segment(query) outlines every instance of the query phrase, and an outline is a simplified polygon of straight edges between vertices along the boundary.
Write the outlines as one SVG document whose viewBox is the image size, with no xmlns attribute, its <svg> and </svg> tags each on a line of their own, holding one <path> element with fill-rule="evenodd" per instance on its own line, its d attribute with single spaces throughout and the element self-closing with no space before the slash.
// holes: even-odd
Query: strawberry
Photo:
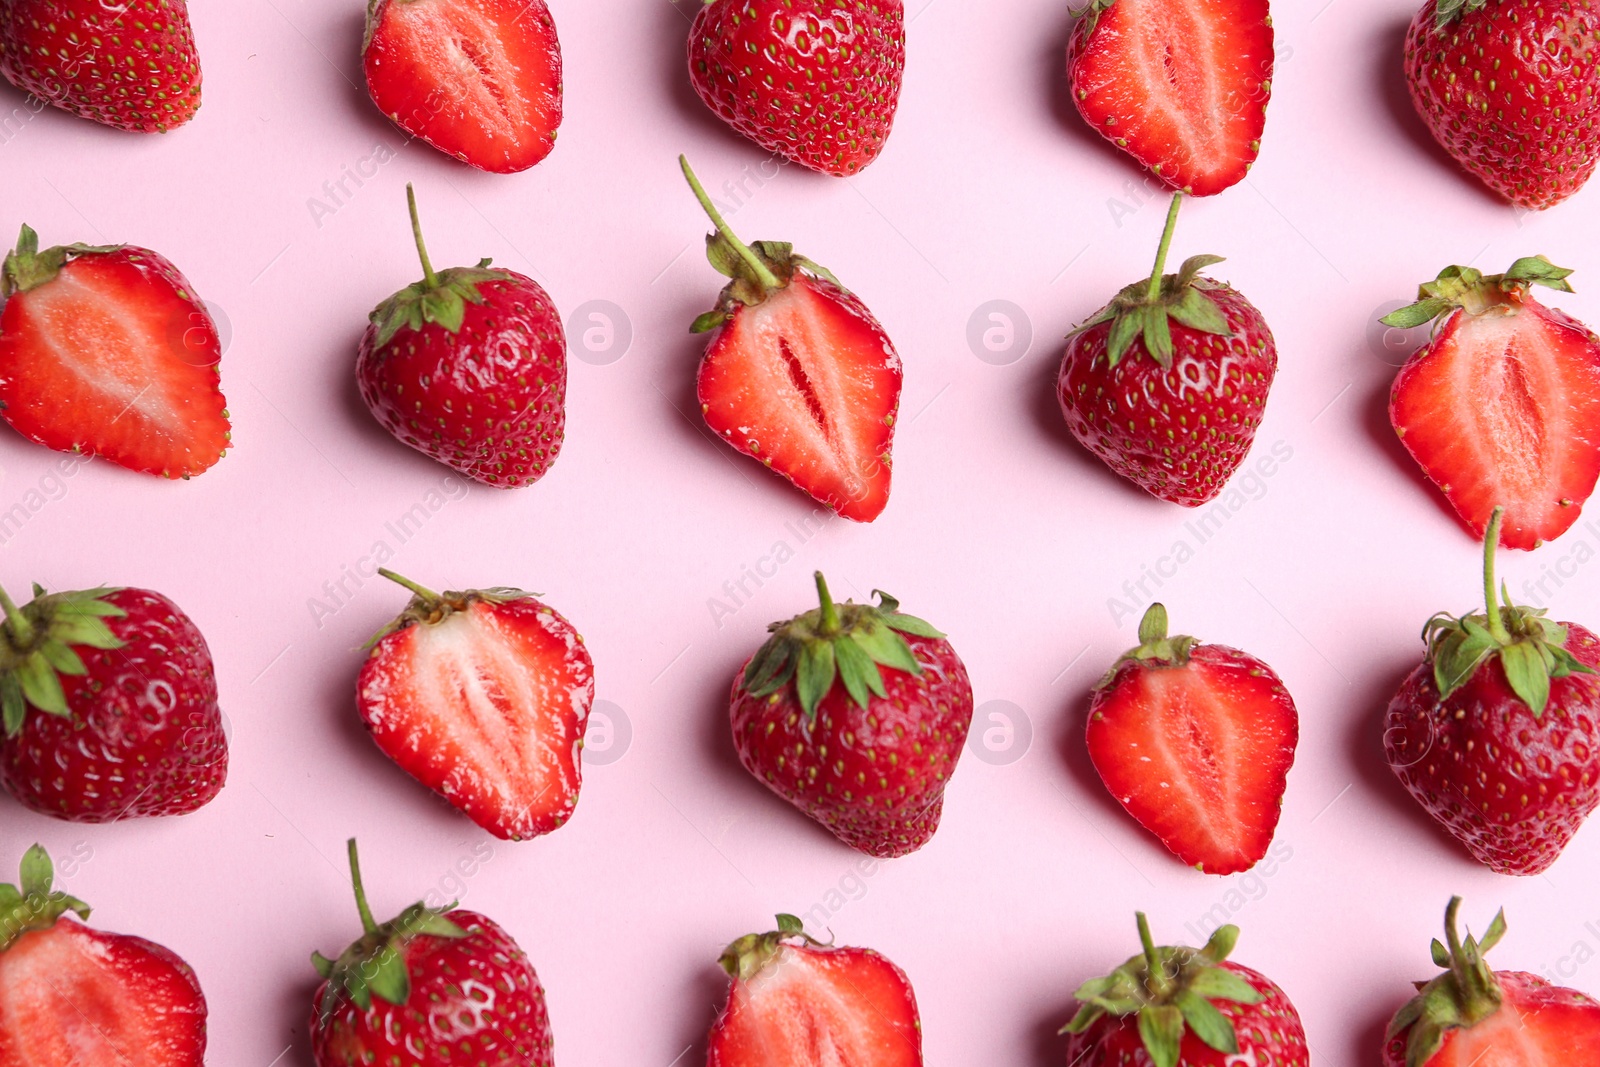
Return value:
<svg viewBox="0 0 1600 1067">
<path fill-rule="evenodd" d="M 525 953 L 502 927 L 483 915 L 450 907 L 435 911 L 419 901 L 389 923 L 377 924 L 367 903 L 361 879 L 355 839 L 347 845 L 355 894 L 364 933 L 334 961 L 314 952 L 313 964 L 324 980 L 315 993 L 309 1024 L 316 1067 L 353 1067 L 370 1064 L 404 1064 L 408 1067 L 448 1067 L 460 1064 L 514 1063 L 521 1067 L 551 1067 L 553 1042 L 542 986 Z"/>
<path fill-rule="evenodd" d="M 1086 122 L 1173 189 L 1200 196 L 1217 194 L 1243 179 L 1259 154 L 1274 67 L 1274 36 L 1268 0 L 1091 0 L 1075 27 L 1068 48 L 1067 64 L 1071 95 Z"/>
<path fill-rule="evenodd" d="M 17 88 L 83 118 L 130 132 L 165 132 L 188 122 L 201 105 L 201 69 L 185 0 L 0 0 L 0 73 Z"/>
<path fill-rule="evenodd" d="M 1299 731 L 1297 707 L 1279 677 L 1263 661 L 1231 647 L 1202 643 L 1188 636 L 1168 637 L 1166 608 L 1157 602 L 1146 611 L 1139 628 L 1140 645 L 1121 657 L 1092 692 L 1087 730 L 1089 756 L 1106 787 L 1128 812 L 1185 863 L 1209 874 L 1226 875 L 1250 869 L 1266 854 L 1279 820 L 1288 772 L 1293 764 Z"/>
<path fill-rule="evenodd" d="M 372 101 L 403 131 L 479 169 L 499 173 L 523 172 L 541 161 L 552 151 L 562 116 L 562 58 L 555 26 L 545 0 L 370 0 L 363 49 L 364 74 Z"/>
<path fill-rule="evenodd" d="M 922 1067 L 921 1022 L 913 991 L 903 970 L 873 950 L 826 946 L 805 934 L 801 920 L 793 915 L 778 915 L 778 931 L 744 936 L 729 946 L 719 961 L 732 980 L 727 1002 L 710 1035 L 707 1067 L 823 1067 L 827 1065 L 871 1065 L 875 1067 Z"/>
<path fill-rule="evenodd" d="M 0 742 L 0 780 L 16 799 L 31 810 L 77 822 L 100 823 L 134 817 L 188 814 L 211 802 L 225 785 L 229 754 L 210 651 L 195 624 L 170 599 L 145 589 L 107 588 L 48 594 L 35 585 L 35 600 L 20 608 L 0 589 L 5 621 L 0 626 L 0 700 L 4 729 Z"/>
<path fill-rule="evenodd" d="M 1154 945 L 1145 915 L 1136 915 L 1143 950 L 1107 976 L 1086 982 L 1075 994 L 1082 1007 L 1062 1032 L 1069 1034 L 1067 1062 L 1075 1067 L 1229 1067 L 1246 1064 L 1275 1067 L 1309 1067 L 1310 1057 L 1299 1015 L 1283 990 L 1259 972 L 1227 960 L 1240 933 L 1235 925 L 1220 926 L 1203 949 Z"/>
<path fill-rule="evenodd" d="M 8 1067 L 202 1067 L 207 1040 L 207 1005 L 194 971 L 170 950 L 138 937 L 102 932 L 64 917 L 70 912 L 85 920 L 91 912 L 87 904 L 53 888 L 53 864 L 44 849 L 36 844 L 23 855 L 19 885 L 0 885 L 0 1063 Z"/>
<path fill-rule="evenodd" d="M 532 279 L 505 269 L 491 269 L 489 258 L 472 268 L 451 268 L 435 274 L 422 238 L 414 192 L 408 184 L 407 191 L 415 240 L 425 279 L 393 295 L 375 309 L 360 343 L 356 374 L 361 395 L 379 423 L 403 443 L 485 484 L 506 489 L 531 484 L 543 477 L 558 456 L 564 439 L 567 368 L 566 341 L 559 312 L 545 290 Z"/>
<path fill-rule="evenodd" d="M 1260 424 L 1277 367 L 1276 344 L 1262 315 L 1241 293 L 1198 272 L 1222 258 L 1205 254 L 1186 259 L 1177 275 L 1162 275 L 1182 194 L 1174 195 L 1151 278 L 1129 285 L 1069 337 L 1058 380 L 1058 399 L 1071 434 L 1112 470 L 1158 498 L 1193 508 L 1214 499 L 1246 458 Z"/>
<path fill-rule="evenodd" d="M 1538 256 L 1517 260 L 1505 274 L 1485 276 L 1471 267 L 1451 266 L 1420 287 L 1419 301 L 1382 318 L 1385 325 L 1412 327 L 1438 320 L 1429 341 L 1410 356 L 1393 383 L 1388 413 L 1398 436 L 1429 479 L 1440 487 L 1463 522 L 1481 538 L 1494 508 L 1505 506 L 1505 545 L 1530 550 L 1572 528 L 1600 476 L 1600 339 L 1581 323 L 1539 303 L 1530 292 L 1533 284 L 1571 293 L 1567 271 Z"/>
<path fill-rule="evenodd" d="M 564 617 L 529 593 L 506 588 L 436 594 L 382 568 L 379 573 L 414 592 L 406 610 L 374 638 L 356 684 L 359 714 L 379 747 L 403 769 L 499 838 L 517 840 L 543 835 L 563 826 L 572 815 L 581 788 L 581 743 L 594 694 L 593 663 L 581 636 Z"/>
<path fill-rule="evenodd" d="M 923 620 L 901 613 L 896 599 L 877 590 L 878 606 L 833 603 L 821 572 L 815 575 L 821 607 L 770 627 L 772 636 L 736 676 L 731 695 L 731 724 L 742 765 L 765 785 L 853 848 L 878 857 L 898 857 L 918 850 L 932 838 L 942 815 L 944 790 L 962 752 L 973 713 L 973 696 L 966 669 L 943 634 Z"/>
<path fill-rule="evenodd" d="M 1504 911 L 1498 913 L 1480 942 L 1469 934 L 1463 943 L 1455 926 L 1461 898 L 1453 897 L 1446 910 L 1446 942 L 1432 941 L 1432 960 L 1447 971 L 1430 981 L 1416 983 L 1419 993 L 1394 1015 L 1386 1034 L 1382 1067 L 1563 1067 L 1600 1062 L 1600 1003 L 1577 991 L 1556 986 L 1532 973 L 1491 971 L 1484 957 L 1506 933 Z"/>
<path fill-rule="evenodd" d="M 230 445 L 230 425 L 217 368 L 222 352 L 216 327 L 207 309 L 179 270 L 158 253 L 131 246 L 99 247 L 72 245 L 39 251 L 37 234 L 24 224 L 16 249 L 6 256 L 0 278 L 0 413 L 18 433 L 49 448 L 99 456 L 136 471 L 186 478 L 212 467 Z"/>
<path fill-rule="evenodd" d="M 1522 0 L 1427 0 L 1410 25 L 1404 48 L 1404 70 L 1416 110 L 1437 141 L 1465 169 L 1507 200 L 1526 208 L 1545 209 L 1571 196 L 1591 177 L 1600 155 L 1600 8 L 1591 0 L 1561 0 L 1551 3 Z"/>
<path fill-rule="evenodd" d="M 867 523 L 878 517 L 887 504 L 891 479 L 891 449 L 902 384 L 901 364 L 892 344 L 871 312 L 826 269 L 794 252 L 789 243 L 762 241 L 748 247 L 733 234 L 682 156 L 682 171 L 717 230 L 707 237 L 707 256 L 713 267 L 733 280 L 722 290 L 716 309 L 697 317 L 691 331 L 712 335 L 698 371 L 697 392 L 707 426 L 736 450 L 758 460 L 843 517 Z"/>
<path fill-rule="evenodd" d="M 906 47 L 903 0 L 707 0 L 693 19 L 688 45 L 690 79 L 702 102 L 726 124 L 764 149 L 827 175 L 848 176 L 874 162 L 889 136 L 899 101 Z"/>
<path fill-rule="evenodd" d="M 1543 611 L 1500 602 L 1494 579 L 1494 554 L 1502 521 L 1499 509 L 1492 514 L 1485 544 L 1484 589 L 1487 612 L 1460 616 L 1437 615 L 1425 626 L 1426 657 L 1405 680 L 1387 708 L 1384 746 L 1390 767 L 1417 802 L 1479 861 L 1500 873 L 1530 875 L 1546 871 L 1600 800 L 1600 636 L 1579 625 L 1548 620 Z"/>
</svg>

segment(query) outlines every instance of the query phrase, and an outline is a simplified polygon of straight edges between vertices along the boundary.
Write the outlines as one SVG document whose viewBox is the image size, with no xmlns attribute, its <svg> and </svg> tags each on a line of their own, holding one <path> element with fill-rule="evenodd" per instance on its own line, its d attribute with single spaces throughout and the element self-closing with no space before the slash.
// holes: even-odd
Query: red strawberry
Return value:
<svg viewBox="0 0 1600 1067">
<path fill-rule="evenodd" d="M 1405 43 L 1405 71 L 1414 105 L 1435 138 L 1458 163 L 1503 197 L 1525 208 L 1543 209 L 1562 201 L 1584 186 L 1600 157 L 1600 13 L 1593 0 L 1561 0 L 1551 3 L 1522 0 L 1427 0 L 1412 22 Z"/>
<path fill-rule="evenodd" d="M 891 449 L 902 383 L 901 364 L 894 347 L 871 312 L 826 269 L 794 252 L 788 243 L 761 241 L 748 247 L 733 234 L 682 157 L 683 171 L 718 232 L 707 236 L 707 258 L 719 272 L 733 279 L 723 290 L 716 309 L 695 319 L 693 333 L 713 332 L 698 372 L 698 396 L 707 425 L 737 451 L 757 459 L 842 516 L 865 523 L 877 518 L 887 504 L 891 480 Z"/>
<path fill-rule="evenodd" d="M 362 55 L 371 100 L 405 132 L 477 168 L 498 173 L 514 173 L 533 167 L 551 152 L 562 117 L 562 59 L 554 22 L 544 0 L 371 0 Z"/>
<path fill-rule="evenodd" d="M 1223 875 L 1249 870 L 1266 854 L 1280 817 L 1287 776 L 1294 760 L 1299 731 L 1298 710 L 1281 680 L 1264 662 L 1231 647 L 1200 643 L 1190 636 L 1167 637 L 1167 610 L 1159 603 L 1150 606 L 1139 626 L 1140 646 L 1123 655 L 1092 693 L 1086 739 L 1091 760 L 1108 789 L 1123 807 L 1182 861 L 1207 873 Z"/>
<path fill-rule="evenodd" d="M 0 0 L 0 74 L 21 90 L 82 117 L 130 132 L 164 132 L 189 122 L 201 104 L 201 71 L 185 0 Z"/>
<path fill-rule="evenodd" d="M 1587 327 L 1534 299 L 1530 288 L 1537 284 L 1570 293 L 1569 272 L 1540 257 L 1519 258 L 1504 275 L 1485 276 L 1471 267 L 1451 266 L 1420 287 L 1419 302 L 1383 317 L 1384 324 L 1411 328 L 1438 319 L 1430 340 L 1410 356 L 1394 381 L 1390 403 L 1390 419 L 1404 446 L 1445 494 L 1462 521 L 1481 538 L 1494 508 L 1505 505 L 1505 545 L 1528 550 L 1571 529 L 1600 476 L 1600 340 Z"/>
<path fill-rule="evenodd" d="M 1201 196 L 1219 193 L 1243 179 L 1259 154 L 1274 66 L 1274 36 L 1268 0 L 1091 0 L 1075 28 L 1068 50 L 1068 73 L 1073 99 L 1087 123 L 1174 189 Z"/>
<path fill-rule="evenodd" d="M 1222 258 L 1203 254 L 1186 259 L 1177 275 L 1162 274 L 1182 194 L 1174 195 L 1151 278 L 1130 285 L 1069 337 L 1058 380 L 1059 403 L 1072 435 L 1114 472 L 1163 500 L 1194 508 L 1215 498 L 1246 458 L 1260 424 L 1278 363 L 1274 339 L 1261 313 L 1240 293 L 1198 273 Z"/>
<path fill-rule="evenodd" d="M 1308 1067 L 1310 1059 L 1300 1017 L 1284 991 L 1261 973 L 1227 960 L 1239 936 L 1238 928 L 1229 924 L 1218 929 L 1204 948 L 1154 946 L 1144 914 L 1136 915 L 1143 950 L 1108 976 L 1086 982 L 1075 994 L 1082 1007 L 1062 1032 L 1069 1033 L 1067 1063 L 1075 1067 L 1296 1067 Z"/>
<path fill-rule="evenodd" d="M 36 232 L 23 225 L 17 248 L 6 257 L 0 278 L 0 403 L 6 422 L 29 439 L 53 449 L 99 456 L 136 471 L 186 478 L 214 466 L 230 445 L 230 423 L 219 383 L 220 339 L 207 309 L 178 269 L 158 253 L 131 246 L 101 247 L 75 245 L 39 251 Z"/>
<path fill-rule="evenodd" d="M 461 1064 L 514 1063 L 521 1067 L 552 1067 L 553 1043 L 542 986 L 525 953 L 504 929 L 483 915 L 451 907 L 435 911 L 419 901 L 389 923 L 377 924 L 364 896 L 355 841 L 349 841 L 350 867 L 364 934 L 333 961 L 314 952 L 313 964 L 325 980 L 316 992 L 309 1024 L 316 1067 L 404 1064 L 408 1067 L 449 1067 Z"/>
<path fill-rule="evenodd" d="M 105 589 L 47 594 L 35 585 L 35 599 L 20 609 L 0 590 L 6 620 L 0 627 L 0 704 L 5 734 L 0 740 L 0 780 L 23 805 L 35 811 L 78 822 L 99 823 L 134 817 L 188 814 L 214 800 L 226 781 L 229 754 L 210 651 L 194 623 L 168 598 L 144 589 Z"/>
<path fill-rule="evenodd" d="M 1432 941 L 1432 961 L 1447 971 L 1429 982 L 1417 982 L 1419 994 L 1396 1013 L 1389 1026 L 1383 1053 L 1383 1067 L 1570 1067 L 1600 1062 L 1600 1003 L 1575 990 L 1555 986 L 1544 979 L 1528 973 L 1491 971 L 1484 957 L 1500 941 L 1506 929 L 1503 911 L 1499 912 L 1480 943 L 1469 934 L 1463 943 L 1457 934 L 1456 917 L 1462 899 L 1454 897 L 1446 911 L 1446 943 Z"/>
<path fill-rule="evenodd" d="M 362 719 L 380 748 L 406 771 L 499 838 L 519 840 L 546 834 L 564 825 L 573 813 L 581 788 L 581 742 L 594 694 L 593 663 L 580 635 L 564 617 L 532 595 L 506 588 L 435 594 L 385 569 L 380 573 L 415 593 L 406 610 L 374 639 L 357 683 L 357 702 Z"/>
<path fill-rule="evenodd" d="M 539 283 L 513 271 L 491 268 L 487 258 L 473 268 L 451 268 L 435 274 L 423 242 L 414 194 L 409 184 L 407 190 L 416 244 L 425 279 L 393 295 L 375 309 L 361 343 L 356 372 L 361 395 L 377 420 L 402 442 L 480 482 L 505 489 L 531 484 L 543 477 L 558 456 L 564 439 L 567 368 L 565 336 L 558 309 Z"/>
<path fill-rule="evenodd" d="M 1502 521 L 1498 508 L 1491 516 L 1485 547 L 1484 587 L 1487 612 L 1458 618 L 1442 613 L 1429 620 L 1424 632 L 1428 652 L 1388 705 L 1384 742 L 1388 763 L 1413 797 L 1479 860 L 1499 873 L 1531 875 L 1548 869 L 1600 799 L 1600 638 L 1580 625 L 1547 620 L 1543 611 L 1500 602 L 1494 580 L 1494 553 Z"/>
<path fill-rule="evenodd" d="M 900 613 L 897 600 L 878 590 L 879 606 L 833 603 L 821 572 L 815 575 L 821 607 L 769 628 L 773 635 L 736 676 L 731 695 L 731 723 L 742 765 L 766 786 L 858 851 L 886 858 L 915 852 L 931 839 L 941 818 L 944 791 L 965 743 L 973 711 L 972 691 L 965 667 L 943 634 L 921 619 Z"/>
<path fill-rule="evenodd" d="M 87 904 L 52 888 L 54 866 L 43 848 L 36 844 L 22 857 L 20 885 L 0 885 L 0 1065 L 7 1067 L 202 1067 L 207 1037 L 207 1006 L 193 969 L 169 950 L 138 937 L 102 932 L 64 918 L 69 911 L 86 920 L 91 912 Z"/>
<path fill-rule="evenodd" d="M 844 176 L 856 173 L 878 157 L 891 130 L 900 94 L 907 44 L 902 0 L 706 0 L 693 21 L 687 49 L 692 84 L 708 108 L 735 130 L 767 150 L 827 175 Z"/>
<path fill-rule="evenodd" d="M 874 950 L 825 946 L 804 933 L 802 921 L 793 915 L 778 915 L 778 931 L 744 936 L 728 947 L 719 962 L 732 978 L 727 1003 L 710 1034 L 707 1067 L 823 1067 L 827 1065 L 871 1065 L 875 1067 L 922 1067 L 921 1022 L 914 995 L 905 973 Z"/>
</svg>

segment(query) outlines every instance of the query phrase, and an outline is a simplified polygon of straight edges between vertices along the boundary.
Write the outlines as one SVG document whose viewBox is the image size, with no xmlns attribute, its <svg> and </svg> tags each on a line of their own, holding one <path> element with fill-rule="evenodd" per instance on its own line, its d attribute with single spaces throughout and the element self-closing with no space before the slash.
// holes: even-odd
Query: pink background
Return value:
<svg viewBox="0 0 1600 1067">
<path fill-rule="evenodd" d="M 229 788 L 198 815 L 92 829 L 32 816 L 0 797 L 0 864 L 39 839 L 68 864 L 64 887 L 96 904 L 95 924 L 163 941 L 196 965 L 211 1003 L 213 1064 L 306 1064 L 311 950 L 337 951 L 358 931 L 341 850 L 359 835 L 376 910 L 388 916 L 423 895 L 456 896 L 511 929 L 546 982 L 563 1064 L 697 1064 L 725 984 L 714 962 L 723 944 L 787 910 L 823 915 L 842 943 L 875 946 L 908 970 L 921 1001 L 930 1064 L 1057 1064 L 1073 988 L 1134 951 L 1133 908 L 1149 909 L 1161 940 L 1193 940 L 1222 914 L 1244 927 L 1238 958 L 1276 977 L 1302 1009 L 1317 1064 L 1373 1063 L 1381 1025 L 1422 976 L 1447 895 L 1461 891 L 1476 929 L 1504 902 L 1512 925 L 1498 965 L 1556 972 L 1599 994 L 1600 906 L 1600 828 L 1587 829 L 1546 877 L 1494 877 L 1440 835 L 1399 789 L 1380 759 L 1378 719 L 1433 611 L 1474 605 L 1478 550 L 1396 448 L 1382 405 L 1398 356 L 1371 322 L 1450 261 L 1497 269 L 1534 252 L 1579 269 L 1565 310 L 1600 323 L 1594 188 L 1542 216 L 1513 212 L 1453 169 L 1412 117 L 1397 67 L 1411 0 L 1280 3 L 1278 73 L 1261 162 L 1240 187 L 1184 209 L 1174 257 L 1212 251 L 1275 328 L 1282 366 L 1254 458 L 1288 452 L 1204 545 L 1184 528 L 1196 515 L 1146 498 L 1108 475 L 1067 439 L 1051 392 L 1062 335 L 1150 265 L 1165 200 L 1080 124 L 1061 91 L 1060 56 L 1071 21 L 1064 0 L 913 0 L 904 102 L 884 157 L 848 182 L 774 166 L 702 111 L 682 70 L 689 1 L 553 0 L 566 58 L 566 120 L 552 158 L 517 178 L 477 174 L 401 137 L 366 101 L 357 58 L 363 4 L 273 0 L 258 5 L 198 3 L 193 14 L 205 64 L 205 105 L 193 125 L 163 138 L 121 135 L 52 111 L 29 118 L 20 93 L 0 92 L 0 161 L 8 234 L 25 219 L 49 242 L 142 243 L 171 257 L 232 326 L 223 372 L 238 449 L 195 482 L 168 485 L 95 462 L 53 480 L 60 457 L 0 433 L 0 508 L 38 505 L 0 551 L 7 587 L 133 584 L 164 590 L 194 615 L 215 650 L 234 749 Z M 1032 748 L 1008 766 L 963 760 L 936 840 L 916 856 L 870 868 L 743 774 L 726 734 L 725 689 L 770 622 L 808 607 L 817 566 L 844 597 L 884 587 L 953 636 L 982 703 L 1012 701 L 1032 724 Z M 494 842 L 391 766 L 364 737 L 351 702 L 361 642 L 404 604 L 401 591 L 368 579 L 319 621 L 310 603 L 385 539 L 397 550 L 391 565 L 434 587 L 509 584 L 541 591 L 582 630 L 595 654 L 600 699 L 626 711 L 633 742 L 591 769 L 575 821 L 551 838 L 515 846 Z M 804 544 L 789 530 L 813 505 L 705 435 L 692 405 L 693 319 L 719 288 L 698 247 L 707 225 L 675 170 L 686 150 L 745 238 L 790 238 L 864 297 L 896 341 L 907 369 L 892 503 L 870 528 L 832 520 Z M 1111 803 L 1081 753 L 1084 694 L 1134 633 L 1106 604 L 1183 539 L 1196 550 L 1159 591 L 1180 630 L 1247 648 L 1275 665 L 1300 703 L 1303 735 L 1271 869 L 1221 880 L 1182 868 Z M 531 490 L 461 492 L 447 471 L 391 441 L 367 416 L 353 386 L 354 347 L 373 304 L 418 276 L 404 216 L 404 182 L 415 181 L 436 264 L 494 260 L 542 281 L 565 312 L 599 299 L 624 309 L 632 346 L 609 366 L 572 360 L 568 442 L 552 473 Z M 1598 622 L 1600 521 L 1503 566 L 1517 596 L 1543 575 L 1555 616 Z M 975 309 L 998 298 L 1026 309 L 1032 350 L 1004 367 L 980 361 L 966 338 Z M 783 540 L 794 556 L 717 623 L 708 602 Z M 384 524 L 452 487 L 415 537 L 399 545 Z M 325 188 L 349 168 L 364 177 L 334 204 Z"/>
</svg>

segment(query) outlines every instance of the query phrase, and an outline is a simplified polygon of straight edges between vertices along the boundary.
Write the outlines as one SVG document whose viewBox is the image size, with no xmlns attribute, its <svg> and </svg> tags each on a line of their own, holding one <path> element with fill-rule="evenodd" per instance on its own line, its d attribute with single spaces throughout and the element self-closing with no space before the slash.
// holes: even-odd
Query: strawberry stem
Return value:
<svg viewBox="0 0 1600 1067">
<path fill-rule="evenodd" d="M 1147 969 L 1147 983 L 1152 994 L 1158 999 L 1162 998 L 1169 992 L 1171 983 L 1154 943 L 1146 915 L 1142 912 L 1136 912 L 1136 920 Z"/>
<path fill-rule="evenodd" d="M 385 568 L 379 568 L 378 574 L 398 584 L 424 599 L 429 600 L 438 600 L 442 598 L 437 593 L 396 573 Z"/>
<path fill-rule="evenodd" d="M 836 605 L 832 599 L 824 575 L 818 570 L 815 574 L 815 580 L 821 606 L 821 614 L 820 633 L 824 636 L 831 636 L 839 632 L 841 625 Z"/>
<path fill-rule="evenodd" d="M 731 245 L 750 268 L 764 289 L 774 290 L 783 288 L 783 284 L 759 257 L 735 235 L 714 205 L 684 155 L 680 155 L 680 166 L 696 198 L 718 231 Z"/>
<path fill-rule="evenodd" d="M 438 277 L 431 263 L 423 237 L 415 194 L 412 184 L 408 182 L 407 187 L 408 205 L 415 242 L 428 288 L 436 288 L 438 284 Z"/>
<path fill-rule="evenodd" d="M 1147 293 L 1148 302 L 1152 304 L 1157 302 L 1160 296 L 1165 264 L 1168 254 L 1183 194 L 1176 191 L 1172 197 L 1163 232 L 1158 249 L 1153 271 L 1148 284 Z"/>
<path fill-rule="evenodd" d="M 1504 508 L 1497 506 L 1492 513 L 1485 536 L 1484 565 L 1484 584 L 1488 631 L 1497 642 L 1504 644 L 1510 642 L 1510 636 L 1504 625 L 1495 579 L 1495 551 L 1500 538 Z"/>
<path fill-rule="evenodd" d="M 9 631 L 14 645 L 22 647 L 30 646 L 34 636 L 34 626 L 12 600 L 4 589 L 0 586 L 0 606 L 3 610 L 6 621 L 6 627 Z"/>
<path fill-rule="evenodd" d="M 351 838 L 348 842 L 348 856 L 356 902 L 365 933 L 370 934 L 376 932 L 377 926 L 365 895 L 360 868 L 356 838 Z"/>
</svg>

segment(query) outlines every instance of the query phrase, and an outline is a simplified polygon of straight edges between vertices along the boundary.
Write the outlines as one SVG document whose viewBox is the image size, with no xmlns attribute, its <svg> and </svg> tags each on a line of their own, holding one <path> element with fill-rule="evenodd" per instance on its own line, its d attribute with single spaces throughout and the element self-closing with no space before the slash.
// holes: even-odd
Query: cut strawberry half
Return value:
<svg viewBox="0 0 1600 1067">
<path fill-rule="evenodd" d="M 375 0 L 370 9 L 363 55 L 369 93 L 378 107 L 405 131 L 482 170 L 505 173 L 527 170 L 551 152 L 562 116 L 562 62 L 555 26 L 544 0 Z"/>
<path fill-rule="evenodd" d="M 1215 194 L 1242 180 L 1259 153 L 1274 64 L 1274 41 L 1268 0 L 1094 0 L 1076 27 L 1069 51 L 1069 77 L 1074 101 L 1088 123 L 1174 188 L 1200 196 Z"/>
<path fill-rule="evenodd" d="M 1472 268 L 1451 267 L 1423 287 L 1419 302 L 1385 317 L 1385 323 L 1416 325 L 1440 319 L 1432 339 L 1410 357 L 1397 376 L 1391 392 L 1390 417 L 1400 440 L 1478 538 L 1483 537 L 1496 505 L 1504 505 L 1503 545 L 1528 551 L 1563 534 L 1575 524 L 1600 475 L 1600 340 L 1580 323 L 1532 298 L 1530 286 L 1538 283 L 1570 293 L 1566 271 L 1537 256 L 1519 260 L 1506 274 L 1486 277 Z"/>
</svg>

